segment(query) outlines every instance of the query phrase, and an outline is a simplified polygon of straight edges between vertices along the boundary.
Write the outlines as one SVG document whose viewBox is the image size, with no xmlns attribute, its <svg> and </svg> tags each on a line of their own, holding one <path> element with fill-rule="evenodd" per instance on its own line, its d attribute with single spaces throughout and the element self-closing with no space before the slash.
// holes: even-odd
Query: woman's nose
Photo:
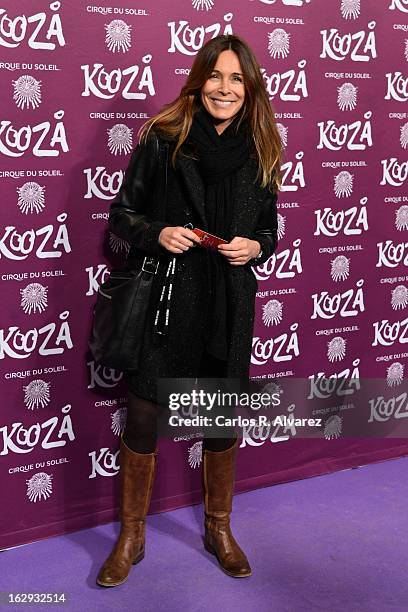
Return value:
<svg viewBox="0 0 408 612">
<path fill-rule="evenodd" d="M 228 80 L 224 80 L 224 78 L 220 83 L 219 87 L 219 91 L 226 95 L 228 94 L 230 90 L 229 88 L 229 84 Z"/>
</svg>

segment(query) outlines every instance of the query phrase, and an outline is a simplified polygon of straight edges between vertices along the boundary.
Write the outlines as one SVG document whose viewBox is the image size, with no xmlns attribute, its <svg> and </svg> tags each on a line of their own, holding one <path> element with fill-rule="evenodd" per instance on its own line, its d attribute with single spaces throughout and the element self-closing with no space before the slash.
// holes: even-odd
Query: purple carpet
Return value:
<svg viewBox="0 0 408 612">
<path fill-rule="evenodd" d="M 253 569 L 253 576 L 243 579 L 232 579 L 220 570 L 214 557 L 203 549 L 201 538 L 203 505 L 147 516 L 146 558 L 132 569 L 128 582 L 116 588 L 103 588 L 95 585 L 95 578 L 101 564 L 110 551 L 118 531 L 118 523 L 78 532 L 11 549 L 0 553 L 0 591 L 15 592 L 66 592 L 68 602 L 64 605 L 36 605 L 33 609 L 59 609 L 85 612 L 110 610 L 149 611 L 265 611 L 384 612 L 408 610 L 408 503 L 407 457 L 274 486 L 235 496 L 231 523 L 237 541 L 245 551 Z M 28 605 L 4 607 L 8 610 L 27 609 Z"/>
</svg>

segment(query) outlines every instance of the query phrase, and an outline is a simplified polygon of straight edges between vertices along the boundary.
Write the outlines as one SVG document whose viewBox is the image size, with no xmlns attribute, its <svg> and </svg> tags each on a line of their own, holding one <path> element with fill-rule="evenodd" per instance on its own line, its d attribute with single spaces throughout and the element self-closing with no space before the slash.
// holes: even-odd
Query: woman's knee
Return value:
<svg viewBox="0 0 408 612">
<path fill-rule="evenodd" d="M 125 428 L 123 434 L 123 439 L 125 443 L 132 451 L 140 453 L 150 453 L 154 452 L 157 446 L 157 407 L 154 403 L 129 393 L 127 414 Z"/>
</svg>

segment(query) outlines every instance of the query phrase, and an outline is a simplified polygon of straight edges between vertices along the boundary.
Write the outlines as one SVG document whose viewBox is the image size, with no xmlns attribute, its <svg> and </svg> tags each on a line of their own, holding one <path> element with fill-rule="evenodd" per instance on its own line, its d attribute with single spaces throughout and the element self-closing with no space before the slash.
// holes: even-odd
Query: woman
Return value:
<svg viewBox="0 0 408 612">
<path fill-rule="evenodd" d="M 271 256 L 277 246 L 277 190 L 280 186 L 281 143 L 258 63 L 248 46 L 240 37 L 222 35 L 211 40 L 198 52 L 188 78 L 177 99 L 145 123 L 141 131 L 140 143 L 133 153 L 120 190 L 111 206 L 109 225 L 111 231 L 131 244 L 129 260 L 147 255 L 159 256 L 159 264 L 153 282 L 138 374 L 125 373 L 129 396 L 126 425 L 120 444 L 121 483 L 120 502 L 121 531 L 115 546 L 99 572 L 97 583 L 103 586 L 116 586 L 127 579 L 131 566 L 144 558 L 145 520 L 150 502 L 157 457 L 157 420 L 160 413 L 156 382 L 163 377 L 235 377 L 248 380 L 254 318 L 254 306 L 257 283 L 251 267 L 261 264 Z M 230 527 L 237 441 L 231 430 L 222 438 L 204 437 L 203 480 L 205 508 L 205 548 L 216 556 L 222 570 L 234 577 L 251 576 L 251 569 L 245 554 L 234 539 Z M 194 226 L 227 240 L 214 251 L 202 248 Z M 165 218 L 159 216 L 165 192 Z M 171 299 L 163 298 L 169 288 L 171 282 Z M 161 319 L 167 308 L 169 317 Z"/>
</svg>

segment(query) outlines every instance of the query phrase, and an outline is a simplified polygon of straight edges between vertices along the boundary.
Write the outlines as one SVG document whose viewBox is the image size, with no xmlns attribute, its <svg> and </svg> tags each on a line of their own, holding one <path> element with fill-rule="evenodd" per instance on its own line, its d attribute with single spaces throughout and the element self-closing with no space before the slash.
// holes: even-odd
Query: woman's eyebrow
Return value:
<svg viewBox="0 0 408 612">
<path fill-rule="evenodd" d="M 243 74 L 238 72 L 233 72 L 230 74 L 236 75 L 243 76 Z M 213 72 L 221 73 L 220 72 L 219 70 L 213 69 L 212 73 Z"/>
</svg>

